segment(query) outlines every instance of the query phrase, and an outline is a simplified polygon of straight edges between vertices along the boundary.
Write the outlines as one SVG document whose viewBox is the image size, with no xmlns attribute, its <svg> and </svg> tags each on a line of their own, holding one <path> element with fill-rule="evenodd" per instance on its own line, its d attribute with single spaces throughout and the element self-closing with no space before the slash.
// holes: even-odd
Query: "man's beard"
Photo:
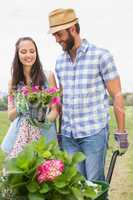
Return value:
<svg viewBox="0 0 133 200">
<path fill-rule="evenodd" d="M 69 31 L 70 30 L 66 30 L 68 31 L 68 38 L 66 42 L 66 48 L 63 50 L 66 51 L 69 53 L 72 48 L 73 48 L 74 44 L 74 38 Z"/>
</svg>

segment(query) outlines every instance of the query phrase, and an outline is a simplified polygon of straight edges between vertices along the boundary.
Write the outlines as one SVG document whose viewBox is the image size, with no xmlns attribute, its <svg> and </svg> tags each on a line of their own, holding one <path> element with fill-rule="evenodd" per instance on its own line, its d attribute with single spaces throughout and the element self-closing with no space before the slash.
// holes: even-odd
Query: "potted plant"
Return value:
<svg viewBox="0 0 133 200">
<path fill-rule="evenodd" d="M 67 154 L 67 152 L 60 150 L 56 141 L 53 141 L 47 144 L 44 137 L 41 137 L 38 142 L 33 142 L 25 146 L 24 150 L 20 153 L 16 157 L 5 161 L 4 165 L 5 173 L 1 178 L 0 182 L 1 200 L 47 200 L 90 200 L 95 198 L 102 188 L 98 185 L 88 185 L 85 179 L 78 171 L 76 167 L 77 163 L 83 161 L 86 157 L 80 152 L 76 153 L 71 156 Z"/>
</svg>

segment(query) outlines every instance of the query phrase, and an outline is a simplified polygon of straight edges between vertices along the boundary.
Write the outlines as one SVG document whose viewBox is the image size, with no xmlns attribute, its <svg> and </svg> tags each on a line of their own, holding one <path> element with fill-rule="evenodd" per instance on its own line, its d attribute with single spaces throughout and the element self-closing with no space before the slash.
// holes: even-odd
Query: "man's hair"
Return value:
<svg viewBox="0 0 133 200">
<path fill-rule="evenodd" d="M 76 30 L 76 31 L 79 35 L 80 31 L 80 27 L 79 23 L 77 23 L 75 24 Z"/>
</svg>

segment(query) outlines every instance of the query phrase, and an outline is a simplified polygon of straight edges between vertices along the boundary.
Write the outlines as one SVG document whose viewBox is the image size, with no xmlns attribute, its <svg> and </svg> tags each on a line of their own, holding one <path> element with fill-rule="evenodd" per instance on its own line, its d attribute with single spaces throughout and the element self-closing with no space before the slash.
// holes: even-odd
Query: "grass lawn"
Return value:
<svg viewBox="0 0 133 200">
<path fill-rule="evenodd" d="M 112 181 L 110 187 L 110 200 L 119 200 L 117 199 L 126 200 L 133 200 L 133 153 L 133 147 L 132 149 L 133 141 L 133 133 L 132 135 L 133 127 L 133 106 L 128 106 L 130 107 L 126 107 L 126 126 L 128 130 L 129 134 L 129 138 L 130 144 L 128 152 L 123 156 L 122 157 L 118 157 L 115 169 L 113 174 Z M 110 129 L 109 149 L 108 151 L 107 158 L 106 169 L 108 168 L 108 164 L 109 164 L 112 153 L 112 152 L 115 148 L 113 136 L 114 130 L 116 129 L 116 125 L 114 116 L 111 108 L 110 114 L 111 112 Z M 9 121 L 7 119 L 7 113 L 5 112 L 0 112 L 0 144 L 2 140 L 8 129 L 9 125 Z M 2 164 L 4 157 L 3 153 L 0 150 L 0 169 L 2 168 Z"/>
<path fill-rule="evenodd" d="M 0 144 L 2 140 L 8 129 L 10 123 L 8 119 L 7 118 L 7 112 L 1 112 L 0 110 Z M 2 162 L 4 158 L 4 153 L 3 155 L 2 151 L 0 151 L 0 170 L 2 166 Z"/>
</svg>

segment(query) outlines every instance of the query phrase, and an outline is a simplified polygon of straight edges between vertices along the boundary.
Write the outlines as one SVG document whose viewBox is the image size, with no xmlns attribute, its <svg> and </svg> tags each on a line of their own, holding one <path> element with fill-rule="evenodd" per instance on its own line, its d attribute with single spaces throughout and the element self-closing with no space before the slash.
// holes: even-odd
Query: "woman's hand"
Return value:
<svg viewBox="0 0 133 200">
<path fill-rule="evenodd" d="M 51 110 L 47 116 L 47 119 L 51 122 L 56 121 L 54 120 L 58 117 L 59 113 L 56 106 L 53 106 Z"/>
</svg>

